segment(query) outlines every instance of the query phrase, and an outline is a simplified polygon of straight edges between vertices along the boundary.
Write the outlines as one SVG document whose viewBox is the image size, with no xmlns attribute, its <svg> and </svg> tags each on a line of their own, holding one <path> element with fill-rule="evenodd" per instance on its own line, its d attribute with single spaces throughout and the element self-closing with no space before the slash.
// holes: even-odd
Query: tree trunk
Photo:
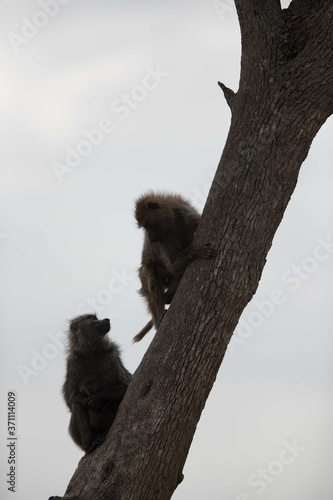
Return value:
<svg viewBox="0 0 333 500">
<path fill-rule="evenodd" d="M 239 90 L 236 94 L 220 83 L 232 112 L 231 125 L 226 145 L 212 185 L 196 237 L 196 243 L 210 242 L 220 252 L 215 262 L 199 260 L 191 264 L 186 272 L 168 312 L 135 374 L 104 445 L 82 459 L 67 489 L 67 495 L 76 495 L 82 500 L 169 500 L 179 481 L 196 427 L 233 332 L 243 310 L 256 291 L 272 240 L 296 184 L 300 167 L 307 155 L 313 138 L 333 110 L 333 5 L 331 0 L 294 0 L 287 10 L 281 10 L 279 0 L 236 0 L 242 36 L 242 58 Z"/>
</svg>

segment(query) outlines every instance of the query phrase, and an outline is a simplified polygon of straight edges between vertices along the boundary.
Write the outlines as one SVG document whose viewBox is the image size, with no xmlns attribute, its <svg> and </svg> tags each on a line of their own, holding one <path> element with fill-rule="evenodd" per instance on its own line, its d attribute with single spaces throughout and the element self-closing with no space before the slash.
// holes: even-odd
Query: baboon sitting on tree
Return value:
<svg viewBox="0 0 333 500">
<path fill-rule="evenodd" d="M 68 348 L 66 380 L 63 386 L 63 392 L 64 398 L 71 412 L 69 431 L 72 438 L 86 453 L 90 453 L 105 440 L 106 435 L 115 418 L 118 408 L 130 382 L 132 376 L 124 367 L 121 361 L 118 346 L 107 338 L 106 334 L 110 331 L 110 323 L 109 319 L 98 320 L 96 316 L 88 314 L 76 318 L 71 321 L 68 333 Z"/>
<path fill-rule="evenodd" d="M 133 342 L 140 341 L 152 327 L 158 328 L 165 311 L 165 304 L 170 304 L 182 277 L 188 265 L 197 258 L 210 259 L 215 258 L 217 253 L 208 244 L 201 246 L 193 246 L 193 239 L 200 220 L 200 215 L 192 205 L 180 195 L 168 193 L 160 193 L 148 192 L 140 197 L 136 202 L 135 211 L 135 216 L 138 226 L 145 229 L 144 243 L 142 253 L 142 260 L 139 272 L 142 287 L 139 292 L 146 300 L 152 318 L 142 330 L 134 337 Z"/>
</svg>

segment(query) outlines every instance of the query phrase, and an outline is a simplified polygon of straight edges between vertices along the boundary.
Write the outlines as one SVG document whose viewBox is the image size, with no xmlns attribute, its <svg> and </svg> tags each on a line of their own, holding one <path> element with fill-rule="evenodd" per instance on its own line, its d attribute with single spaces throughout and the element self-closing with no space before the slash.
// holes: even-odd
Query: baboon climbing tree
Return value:
<svg viewBox="0 0 333 500">
<path fill-rule="evenodd" d="M 145 236 L 142 254 L 142 261 L 139 270 L 139 274 L 142 286 L 140 293 L 146 300 L 149 310 L 152 315 L 152 320 L 134 337 L 133 342 L 140 341 L 153 325 L 158 328 L 165 312 L 165 304 L 170 304 L 174 296 L 183 275 L 188 265 L 196 259 L 211 259 L 216 257 L 216 251 L 207 244 L 200 247 L 195 247 L 192 242 L 200 220 L 200 215 L 191 204 L 180 195 L 169 193 L 158 193 L 150 192 L 143 195 L 136 201 L 135 216 L 139 227 L 144 228 Z"/>
<path fill-rule="evenodd" d="M 202 244 L 208 240 L 219 253 L 213 265 L 206 266 L 199 260 L 189 264 L 167 314 L 134 376 L 105 443 L 90 456 L 83 458 L 67 489 L 67 494 L 78 495 L 81 500 L 113 498 L 119 500 L 169 500 L 176 487 L 188 453 L 199 418 L 222 361 L 226 348 L 243 310 L 256 291 L 272 241 L 297 182 L 298 173 L 315 135 L 333 111 L 333 4 L 331 0 L 293 0 L 287 9 L 282 10 L 278 0 L 235 0 L 242 37 L 242 55 L 239 88 L 237 93 L 220 84 L 232 113 L 230 130 L 193 244 Z"/>
</svg>

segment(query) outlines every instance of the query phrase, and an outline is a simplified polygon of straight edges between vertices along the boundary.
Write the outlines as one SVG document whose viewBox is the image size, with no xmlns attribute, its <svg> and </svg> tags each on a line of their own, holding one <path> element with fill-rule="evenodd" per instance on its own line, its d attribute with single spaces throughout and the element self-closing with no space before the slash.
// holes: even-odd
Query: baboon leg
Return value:
<svg viewBox="0 0 333 500">
<path fill-rule="evenodd" d="M 107 431 L 104 432 L 99 434 L 98 434 L 88 448 L 85 450 L 86 454 L 88 454 L 90 453 L 103 443 L 105 441 L 107 433 Z"/>
<path fill-rule="evenodd" d="M 147 297 L 148 306 L 153 318 L 154 324 L 156 329 L 158 328 L 162 320 L 165 309 L 165 304 L 164 287 L 160 286 L 155 286 L 151 295 Z"/>
<path fill-rule="evenodd" d="M 158 327 L 162 319 L 165 308 L 165 299 L 164 295 L 165 285 L 160 281 L 156 275 L 156 271 L 154 265 L 142 265 L 139 273 L 142 284 L 142 287 L 140 291 L 140 294 L 145 297 L 149 310 L 153 318 L 155 328 L 159 328 Z"/>
<path fill-rule="evenodd" d="M 165 304 L 170 304 L 174 296 L 180 282 L 181 278 L 182 277 L 174 277 L 170 282 L 168 286 L 168 290 L 165 292 L 164 296 Z"/>
<path fill-rule="evenodd" d="M 91 443 L 93 442 L 96 437 L 92 430 L 90 425 L 89 416 L 87 410 L 82 407 L 81 403 L 74 403 L 71 410 L 71 415 L 69 427 L 69 432 L 73 440 L 77 444 L 85 451 L 89 448 Z"/>
</svg>

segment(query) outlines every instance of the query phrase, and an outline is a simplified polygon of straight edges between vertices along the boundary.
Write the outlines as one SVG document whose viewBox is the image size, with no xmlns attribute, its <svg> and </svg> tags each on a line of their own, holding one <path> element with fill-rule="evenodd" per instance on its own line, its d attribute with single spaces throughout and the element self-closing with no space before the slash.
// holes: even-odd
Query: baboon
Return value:
<svg viewBox="0 0 333 500">
<path fill-rule="evenodd" d="M 110 319 L 97 320 L 96 315 L 88 314 L 77 317 L 70 322 L 68 337 L 67 370 L 65 382 L 63 386 L 63 396 L 71 412 L 69 431 L 75 443 L 81 447 L 86 453 L 90 453 L 105 440 L 106 435 L 115 418 L 118 408 L 130 382 L 132 376 L 122 365 L 118 345 L 108 339 L 106 335 L 110 330 Z"/>
<path fill-rule="evenodd" d="M 182 277 L 188 265 L 197 258 L 210 259 L 216 258 L 217 252 L 207 244 L 202 246 L 193 246 L 193 239 L 200 220 L 200 215 L 192 205 L 180 195 L 168 193 L 160 193 L 148 192 L 140 197 L 136 202 L 135 209 L 135 217 L 139 228 L 145 228 L 144 243 L 142 253 L 142 261 L 139 270 L 139 275 L 142 286 L 139 292 L 145 299 L 152 318 L 142 330 L 133 338 L 133 342 L 139 342 L 152 327 L 158 328 L 165 312 L 165 304 L 170 304 Z"/>
</svg>

